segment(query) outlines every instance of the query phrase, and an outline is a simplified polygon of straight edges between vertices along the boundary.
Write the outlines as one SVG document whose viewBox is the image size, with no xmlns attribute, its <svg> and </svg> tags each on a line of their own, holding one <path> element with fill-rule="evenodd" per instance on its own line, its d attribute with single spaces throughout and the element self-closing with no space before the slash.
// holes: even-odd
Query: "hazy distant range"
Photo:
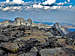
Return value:
<svg viewBox="0 0 75 56">
<path fill-rule="evenodd" d="M 50 9 L 47 10 L 43 9 L 34 9 L 32 8 L 28 9 L 24 9 L 21 11 L 1 11 L 0 9 L 0 19 L 7 19 L 14 20 L 14 18 L 18 17 L 22 17 L 26 19 L 31 18 L 32 18 L 33 21 L 36 22 L 34 21 L 41 22 L 46 22 L 50 23 L 50 22 L 54 23 L 57 22 L 61 23 L 65 24 L 63 23 L 67 24 L 71 24 L 75 25 L 75 7 L 70 8 L 72 9 L 68 8 L 64 8 L 52 10 Z"/>
</svg>

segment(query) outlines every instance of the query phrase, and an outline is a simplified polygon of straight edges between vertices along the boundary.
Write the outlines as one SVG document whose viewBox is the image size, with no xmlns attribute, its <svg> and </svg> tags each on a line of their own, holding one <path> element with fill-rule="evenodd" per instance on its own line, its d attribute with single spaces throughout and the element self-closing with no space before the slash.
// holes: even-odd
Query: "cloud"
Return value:
<svg viewBox="0 0 75 56">
<path fill-rule="evenodd" d="M 68 0 L 66 1 L 70 2 L 70 0 Z"/>
<path fill-rule="evenodd" d="M 56 0 L 48 0 L 42 3 L 45 5 L 48 4 L 50 5 L 56 2 Z"/>
</svg>

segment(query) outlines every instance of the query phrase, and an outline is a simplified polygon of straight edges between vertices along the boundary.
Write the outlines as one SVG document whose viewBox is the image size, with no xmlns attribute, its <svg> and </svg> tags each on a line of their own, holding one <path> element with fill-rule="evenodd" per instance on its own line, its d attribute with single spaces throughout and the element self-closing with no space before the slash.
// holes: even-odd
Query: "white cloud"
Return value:
<svg viewBox="0 0 75 56">
<path fill-rule="evenodd" d="M 45 5 L 48 4 L 50 5 L 56 2 L 56 0 L 48 0 L 42 3 Z"/>
<path fill-rule="evenodd" d="M 19 0 L 13 0 L 14 3 L 23 3 L 25 1 Z"/>
<path fill-rule="evenodd" d="M 68 0 L 66 1 L 70 2 L 70 0 Z"/>
</svg>

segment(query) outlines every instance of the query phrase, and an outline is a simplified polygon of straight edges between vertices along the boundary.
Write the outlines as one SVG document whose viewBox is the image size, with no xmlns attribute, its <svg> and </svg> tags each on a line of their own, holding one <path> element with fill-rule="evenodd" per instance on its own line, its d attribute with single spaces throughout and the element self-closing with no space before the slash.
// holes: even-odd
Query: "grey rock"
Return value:
<svg viewBox="0 0 75 56">
<path fill-rule="evenodd" d="M 52 56 L 50 55 L 54 56 L 56 53 L 60 52 L 64 52 L 60 49 L 62 48 L 56 48 L 52 49 L 42 49 L 40 52 L 41 56 Z"/>
<path fill-rule="evenodd" d="M 30 53 L 26 53 L 25 56 L 37 56 L 37 53 L 35 52 L 28 52 Z"/>
<path fill-rule="evenodd" d="M 0 56 L 3 56 L 5 52 L 4 50 L 0 49 Z"/>
<path fill-rule="evenodd" d="M 38 52 L 38 49 L 36 47 L 32 47 L 34 48 L 31 48 L 30 52 Z"/>
</svg>

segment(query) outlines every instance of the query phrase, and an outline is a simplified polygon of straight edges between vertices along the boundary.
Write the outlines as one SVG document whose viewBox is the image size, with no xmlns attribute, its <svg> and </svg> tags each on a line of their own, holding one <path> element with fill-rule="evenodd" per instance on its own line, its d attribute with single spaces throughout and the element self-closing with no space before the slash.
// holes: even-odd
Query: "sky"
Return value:
<svg viewBox="0 0 75 56">
<path fill-rule="evenodd" d="M 71 2 L 69 3 L 73 3 L 71 4 L 75 5 L 75 0 L 70 0 Z M 56 2 L 63 2 L 67 0 L 65 0 L 56 0 Z M 35 1 L 33 0 L 22 0 L 26 2 L 31 1 Z M 0 0 L 0 2 L 5 1 L 7 0 Z M 35 0 L 38 1 L 46 1 L 44 0 Z M 13 0 L 9 0 L 11 1 Z"/>
<path fill-rule="evenodd" d="M 62 1 L 62 2 L 66 0 L 56 0 L 58 2 Z M 75 0 L 71 0 L 72 3 L 75 3 Z M 23 1 L 31 1 L 31 0 L 23 0 Z M 0 3 L 1 1 L 6 1 L 6 0 L 0 0 Z M 44 0 L 40 0 L 40 1 L 44 1 Z M 39 1 L 39 0 L 36 0 L 36 1 Z M 12 0 L 10 0 L 11 2 Z M 33 0 L 32 0 L 33 1 Z"/>
<path fill-rule="evenodd" d="M 75 25 L 75 6 L 72 9 L 66 9 L 66 8 L 64 8 L 63 9 L 62 8 L 58 10 L 40 10 L 40 9 L 36 9 L 36 10 L 35 9 L 26 9 L 22 11 L 17 11 L 16 12 L 14 11 L 14 12 L 10 11 L 9 12 L 7 11 L 8 12 L 0 11 L 1 14 L 0 14 L 0 18 L 3 18 L 3 17 L 8 19 L 14 19 L 14 18 L 19 16 L 19 17 L 23 17 L 23 18 L 32 18 L 34 21 L 40 21 L 40 22 L 43 21 L 44 22 L 44 21 L 47 21 L 47 22 L 60 22 L 60 23 L 63 23 L 64 22 L 64 23 L 70 23 Z M 71 0 L 71 3 L 75 5 L 75 0 Z M 66 0 L 58 0 L 56 2 L 61 2 L 62 1 L 62 2 Z M 0 2 L 5 1 L 5 0 L 0 0 Z M 30 0 L 25 0 L 25 1 L 30 1 Z M 39 0 L 37 0 L 38 2 Z M 43 15 L 45 15 L 44 17 Z M 34 0 L 31 0 L 34 1 Z M 14 16 L 12 17 L 12 16 Z M 42 20 L 42 19 L 44 19 Z M 62 19 L 61 18 L 62 18 Z M 60 20 L 61 19 L 61 20 Z"/>
</svg>

